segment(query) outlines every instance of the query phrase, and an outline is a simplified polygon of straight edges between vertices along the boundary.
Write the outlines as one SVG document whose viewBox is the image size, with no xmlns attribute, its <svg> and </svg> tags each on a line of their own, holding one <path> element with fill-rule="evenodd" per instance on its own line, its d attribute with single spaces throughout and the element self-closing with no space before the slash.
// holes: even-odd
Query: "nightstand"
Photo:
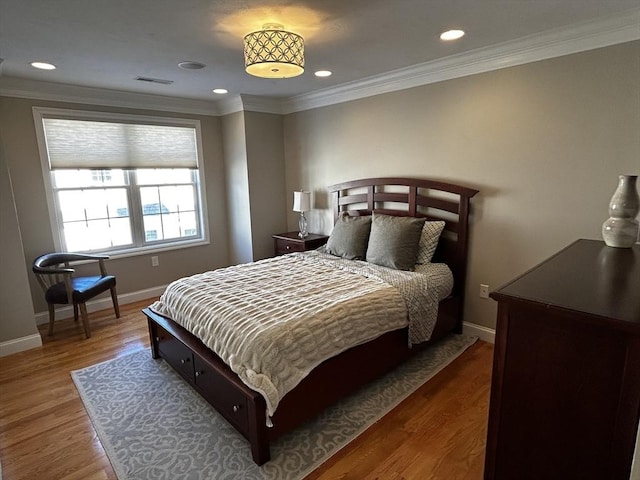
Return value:
<svg viewBox="0 0 640 480">
<path fill-rule="evenodd" d="M 276 256 L 296 252 L 302 252 L 315 249 L 323 245 L 327 242 L 328 236 L 324 235 L 309 233 L 306 237 L 302 238 L 298 236 L 298 232 L 289 232 L 278 234 L 272 236 L 274 240 L 274 251 Z"/>
</svg>

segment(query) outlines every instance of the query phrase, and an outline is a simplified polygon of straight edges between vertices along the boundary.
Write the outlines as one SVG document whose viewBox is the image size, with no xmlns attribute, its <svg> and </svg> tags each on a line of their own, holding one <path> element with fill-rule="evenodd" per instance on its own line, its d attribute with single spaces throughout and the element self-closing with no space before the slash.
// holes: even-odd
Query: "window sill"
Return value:
<svg viewBox="0 0 640 480">
<path fill-rule="evenodd" d="M 102 253 L 109 256 L 112 259 L 117 259 L 151 254 L 194 247 L 209 245 L 210 241 L 207 239 L 199 239 L 192 241 L 176 242 L 169 244 L 143 247 L 131 249 L 103 252 L 92 252 L 95 253 Z"/>
</svg>

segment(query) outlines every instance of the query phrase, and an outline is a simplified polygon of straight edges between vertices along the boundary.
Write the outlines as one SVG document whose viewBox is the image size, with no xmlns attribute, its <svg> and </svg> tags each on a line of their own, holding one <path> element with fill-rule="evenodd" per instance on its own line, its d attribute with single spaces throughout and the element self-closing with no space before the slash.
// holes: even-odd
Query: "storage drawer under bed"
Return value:
<svg viewBox="0 0 640 480">
<path fill-rule="evenodd" d="M 211 398 L 213 406 L 230 422 L 236 426 L 241 432 L 246 432 L 248 428 L 248 409 L 247 400 L 243 393 L 235 388 L 214 368 L 196 355 L 194 357 L 194 365 L 195 369 L 194 376 L 195 383 L 197 387 L 203 394 L 207 398 Z"/>
<path fill-rule="evenodd" d="M 155 325 L 156 336 L 159 353 L 163 359 L 204 397 L 231 423 L 241 432 L 247 432 L 249 426 L 248 413 L 248 403 L 246 395 L 239 389 L 229 383 L 225 376 L 209 363 L 204 360 L 181 341 L 169 333 L 159 325 Z"/>
<path fill-rule="evenodd" d="M 191 383 L 193 383 L 194 374 L 193 355 L 190 349 L 181 342 L 169 334 L 161 327 L 157 325 L 156 336 L 160 355 L 182 376 Z"/>
</svg>

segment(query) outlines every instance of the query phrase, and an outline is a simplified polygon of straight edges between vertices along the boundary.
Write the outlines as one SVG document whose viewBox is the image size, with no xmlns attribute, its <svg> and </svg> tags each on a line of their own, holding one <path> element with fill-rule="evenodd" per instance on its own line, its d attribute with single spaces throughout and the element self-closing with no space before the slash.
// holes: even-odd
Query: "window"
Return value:
<svg viewBox="0 0 640 480">
<path fill-rule="evenodd" d="M 131 252 L 201 243 L 207 241 L 201 171 L 198 166 L 200 148 L 199 121 L 159 118 L 39 108 L 34 111 L 48 196 L 51 221 L 57 248 L 64 251 L 87 252 Z"/>
</svg>

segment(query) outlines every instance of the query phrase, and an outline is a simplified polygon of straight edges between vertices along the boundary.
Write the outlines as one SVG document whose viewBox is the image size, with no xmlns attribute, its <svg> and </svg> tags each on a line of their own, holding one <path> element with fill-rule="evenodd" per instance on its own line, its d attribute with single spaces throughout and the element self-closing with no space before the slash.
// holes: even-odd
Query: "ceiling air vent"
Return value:
<svg viewBox="0 0 640 480">
<path fill-rule="evenodd" d="M 138 81 L 168 85 L 174 83 L 174 81 L 147 77 L 141 77 L 139 76 L 135 78 Z"/>
</svg>

